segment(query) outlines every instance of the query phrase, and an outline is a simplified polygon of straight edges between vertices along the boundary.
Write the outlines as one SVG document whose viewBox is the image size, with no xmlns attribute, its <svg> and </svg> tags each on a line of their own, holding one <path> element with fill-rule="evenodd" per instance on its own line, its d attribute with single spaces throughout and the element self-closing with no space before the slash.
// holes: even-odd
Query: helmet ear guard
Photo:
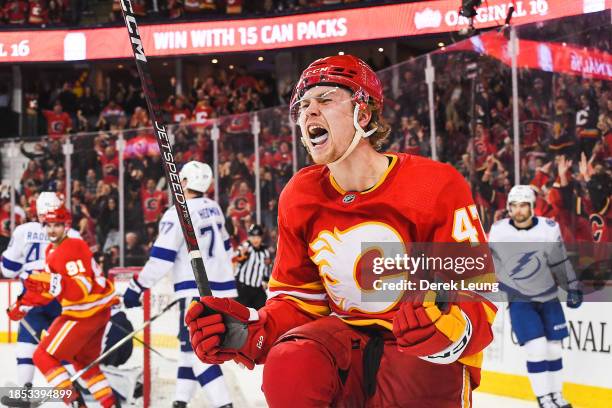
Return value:
<svg viewBox="0 0 612 408">
<path fill-rule="evenodd" d="M 352 99 L 354 103 L 358 106 L 359 111 L 362 111 L 367 109 L 368 108 L 368 104 L 369 96 L 362 89 L 358 89 L 360 90 L 355 91 Z"/>
</svg>

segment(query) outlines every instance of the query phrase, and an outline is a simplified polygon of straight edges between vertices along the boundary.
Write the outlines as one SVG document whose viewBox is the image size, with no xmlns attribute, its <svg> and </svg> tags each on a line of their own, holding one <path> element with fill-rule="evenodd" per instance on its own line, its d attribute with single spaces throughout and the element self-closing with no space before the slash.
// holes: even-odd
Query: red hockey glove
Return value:
<svg viewBox="0 0 612 408">
<path fill-rule="evenodd" d="M 403 303 L 393 318 L 393 332 L 396 337 L 399 350 L 438 364 L 449 364 L 459 359 L 469 342 L 472 332 L 471 323 L 466 315 L 462 311 L 457 304 L 451 303 L 446 314 L 442 312 L 435 302 L 436 292 L 430 291 L 425 294 L 424 300 L 410 301 Z"/>
<path fill-rule="evenodd" d="M 256 310 L 244 306 L 232 299 L 208 296 L 200 299 L 200 302 L 193 302 L 186 313 L 185 322 L 189 329 L 192 348 L 200 360 L 209 364 L 219 364 L 229 360 L 233 360 L 246 366 L 251 370 L 264 354 L 267 337 L 263 327 L 265 319 L 261 318 Z"/>
<path fill-rule="evenodd" d="M 41 294 L 45 297 L 54 297 L 59 295 L 62 290 L 62 282 L 61 275 L 53 273 L 41 272 L 32 272 L 24 281 L 24 285 L 27 291 L 34 293 Z"/>
<path fill-rule="evenodd" d="M 10 320 L 19 321 L 24 318 L 27 313 L 33 306 L 23 305 L 20 297 L 16 302 L 7 309 L 7 314 Z"/>
</svg>

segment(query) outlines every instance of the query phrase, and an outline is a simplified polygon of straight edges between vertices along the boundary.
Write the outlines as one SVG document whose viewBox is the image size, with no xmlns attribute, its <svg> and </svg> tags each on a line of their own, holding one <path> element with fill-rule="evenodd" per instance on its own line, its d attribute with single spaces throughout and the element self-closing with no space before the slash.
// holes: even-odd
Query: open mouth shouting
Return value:
<svg viewBox="0 0 612 408">
<path fill-rule="evenodd" d="M 317 124 L 308 125 L 307 130 L 308 136 L 315 150 L 319 150 L 323 148 L 326 144 L 329 138 L 329 133 L 328 129 L 321 125 Z"/>
</svg>

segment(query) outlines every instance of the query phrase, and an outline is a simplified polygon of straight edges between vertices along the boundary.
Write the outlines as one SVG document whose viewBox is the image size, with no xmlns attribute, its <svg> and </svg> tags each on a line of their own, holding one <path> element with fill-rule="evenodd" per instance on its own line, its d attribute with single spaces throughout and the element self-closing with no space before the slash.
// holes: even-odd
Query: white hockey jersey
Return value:
<svg viewBox="0 0 612 408">
<path fill-rule="evenodd" d="M 25 278 L 34 270 L 44 270 L 45 266 L 45 250 L 49 242 L 45 228 L 40 222 L 29 222 L 17 226 L 14 230 L 7 248 L 2 254 L 2 275 L 7 278 L 14 278 L 18 276 Z M 79 232 L 73 229 L 69 229 L 68 236 L 72 238 L 80 238 Z"/>
<path fill-rule="evenodd" d="M 575 272 L 568 258 L 566 250 L 562 240 L 559 225 L 553 220 L 543 217 L 534 217 L 532 226 L 527 229 L 517 229 L 508 217 L 495 223 L 491 228 L 489 236 L 489 245 L 494 258 L 495 270 L 500 287 L 506 293 L 511 301 L 518 298 L 541 302 L 545 302 L 558 297 L 558 284 L 567 284 L 571 288 L 577 287 L 577 283 Z"/>
<path fill-rule="evenodd" d="M 225 219 L 221 208 L 215 201 L 208 198 L 204 197 L 187 200 L 187 203 L 201 253 L 213 295 L 220 297 L 237 297 L 236 284 L 233 273 L 229 235 L 225 227 Z M 151 287 L 171 271 L 176 296 L 180 298 L 190 298 L 199 296 L 190 261 L 176 209 L 172 206 L 164 214 L 159 224 L 159 234 L 151 250 L 149 259 L 138 276 L 138 283 L 147 288 Z"/>
</svg>

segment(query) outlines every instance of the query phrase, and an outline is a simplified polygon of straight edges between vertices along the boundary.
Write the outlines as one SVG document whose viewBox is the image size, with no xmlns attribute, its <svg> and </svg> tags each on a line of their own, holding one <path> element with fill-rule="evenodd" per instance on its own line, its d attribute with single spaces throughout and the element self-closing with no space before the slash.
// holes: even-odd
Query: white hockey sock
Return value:
<svg viewBox="0 0 612 408">
<path fill-rule="evenodd" d="M 231 403 L 232 401 L 224 379 L 223 374 L 219 365 L 213 365 L 205 364 L 198 360 L 194 353 L 194 361 L 193 370 L 197 380 L 204 391 L 208 400 L 213 407 L 219 407 Z"/>
<path fill-rule="evenodd" d="M 36 344 L 22 342 L 18 342 L 16 346 L 17 374 L 17 381 L 20 386 L 22 386 L 33 381 L 35 367 L 34 366 L 32 359 L 33 354 L 37 346 Z"/>
<path fill-rule="evenodd" d="M 174 400 L 177 401 L 189 402 L 194 395 L 198 385 L 197 381 L 193 379 L 177 378 L 175 390 L 175 396 Z"/>
<path fill-rule="evenodd" d="M 529 341 L 523 346 L 527 354 L 527 367 L 528 375 L 534 393 L 537 397 L 546 395 L 552 392 L 550 384 L 550 374 L 548 371 L 548 356 L 547 351 L 548 347 L 546 337 L 540 337 Z"/>
<path fill-rule="evenodd" d="M 550 383 L 549 385 L 551 392 L 562 392 L 562 367 L 562 350 L 561 341 L 547 341 L 547 355 L 549 375 Z"/>
<path fill-rule="evenodd" d="M 192 367 L 192 362 L 195 355 L 191 352 L 185 352 L 181 351 L 179 354 L 179 358 L 175 394 L 175 401 L 182 401 L 188 403 L 195 394 L 198 384 L 194 375 Z"/>
</svg>

